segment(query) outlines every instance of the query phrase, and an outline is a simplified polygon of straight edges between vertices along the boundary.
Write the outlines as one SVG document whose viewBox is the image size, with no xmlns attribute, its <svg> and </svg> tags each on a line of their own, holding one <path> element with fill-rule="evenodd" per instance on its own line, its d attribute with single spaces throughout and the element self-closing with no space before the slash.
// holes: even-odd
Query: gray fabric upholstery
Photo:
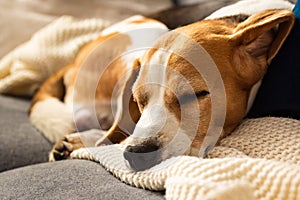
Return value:
<svg viewBox="0 0 300 200">
<path fill-rule="evenodd" d="M 36 163 L 45 162 L 47 161 L 48 153 L 51 149 L 52 145 L 30 124 L 27 114 L 29 105 L 29 100 L 25 99 L 16 98 L 12 97 L 0 96 L 0 153 L 0 172 L 6 170 Z"/>
<path fill-rule="evenodd" d="M 91 161 L 79 160 L 69 160 L 57 162 L 40 164 L 29 166 L 13 170 L 0 173 L 0 189 L 1 199 L 81 199 L 119 199 L 128 200 L 141 199 L 154 200 L 163 199 L 163 194 L 158 192 L 153 192 L 129 186 L 117 179 L 103 168 L 97 163 Z"/>
<path fill-rule="evenodd" d="M 0 199 L 97 199 L 163 199 L 163 194 L 149 191 L 132 187 L 120 181 L 95 162 L 83 160 L 69 160 L 52 163 L 45 163 L 33 165 L 35 163 L 47 162 L 48 152 L 51 150 L 52 146 L 29 122 L 27 114 L 30 101 L 27 99 L 3 96 L 0 95 L 0 154 Z"/>
</svg>

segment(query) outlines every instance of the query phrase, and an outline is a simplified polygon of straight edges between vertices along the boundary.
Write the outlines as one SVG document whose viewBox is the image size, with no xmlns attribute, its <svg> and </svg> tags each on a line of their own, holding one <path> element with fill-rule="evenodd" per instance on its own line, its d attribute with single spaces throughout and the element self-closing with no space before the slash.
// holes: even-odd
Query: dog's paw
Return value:
<svg viewBox="0 0 300 200">
<path fill-rule="evenodd" d="M 49 161 L 55 161 L 62 160 L 70 158 L 70 154 L 75 150 L 84 147 L 84 146 L 78 133 L 73 133 L 75 134 L 66 135 L 62 140 L 57 142 L 49 154 Z"/>
</svg>

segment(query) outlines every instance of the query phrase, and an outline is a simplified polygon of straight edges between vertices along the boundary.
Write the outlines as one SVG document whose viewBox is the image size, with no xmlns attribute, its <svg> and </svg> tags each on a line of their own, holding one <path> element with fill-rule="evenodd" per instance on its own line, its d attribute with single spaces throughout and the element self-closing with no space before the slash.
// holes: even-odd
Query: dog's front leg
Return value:
<svg viewBox="0 0 300 200">
<path fill-rule="evenodd" d="M 90 147 L 94 147 L 97 141 L 106 135 L 106 131 L 96 129 L 92 129 L 90 130 L 84 131 L 66 135 L 63 139 L 55 143 L 54 147 L 53 148 L 49 154 L 49 161 L 56 161 L 66 159 L 68 159 L 73 151 L 80 148 Z"/>
</svg>

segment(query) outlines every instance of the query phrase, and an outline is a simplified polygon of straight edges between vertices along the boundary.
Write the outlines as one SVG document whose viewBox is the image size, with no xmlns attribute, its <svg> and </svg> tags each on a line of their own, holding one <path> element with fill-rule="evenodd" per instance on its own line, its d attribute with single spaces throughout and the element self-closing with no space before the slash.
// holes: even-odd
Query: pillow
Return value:
<svg viewBox="0 0 300 200">
<path fill-rule="evenodd" d="M 288 117 L 296 119 L 300 119 L 300 58 L 298 61 L 298 57 L 300 50 L 300 3 L 298 0 L 293 10 L 295 14 L 296 18 L 294 27 L 289 36 L 276 57 L 274 58 L 272 62 L 268 68 L 268 72 L 263 79 L 260 88 L 254 101 L 253 105 L 248 114 L 248 118 L 253 118 L 269 116 L 282 117 Z"/>
</svg>

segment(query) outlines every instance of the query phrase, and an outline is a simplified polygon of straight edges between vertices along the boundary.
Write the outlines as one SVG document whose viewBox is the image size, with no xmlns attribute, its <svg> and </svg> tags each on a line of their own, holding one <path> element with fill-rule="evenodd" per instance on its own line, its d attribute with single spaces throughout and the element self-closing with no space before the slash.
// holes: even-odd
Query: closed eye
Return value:
<svg viewBox="0 0 300 200">
<path fill-rule="evenodd" d="M 179 103 L 181 104 L 185 104 L 193 101 L 200 98 L 207 96 L 209 93 L 208 91 L 204 90 L 197 92 L 193 94 L 186 94 L 182 95 L 179 99 Z"/>
</svg>

